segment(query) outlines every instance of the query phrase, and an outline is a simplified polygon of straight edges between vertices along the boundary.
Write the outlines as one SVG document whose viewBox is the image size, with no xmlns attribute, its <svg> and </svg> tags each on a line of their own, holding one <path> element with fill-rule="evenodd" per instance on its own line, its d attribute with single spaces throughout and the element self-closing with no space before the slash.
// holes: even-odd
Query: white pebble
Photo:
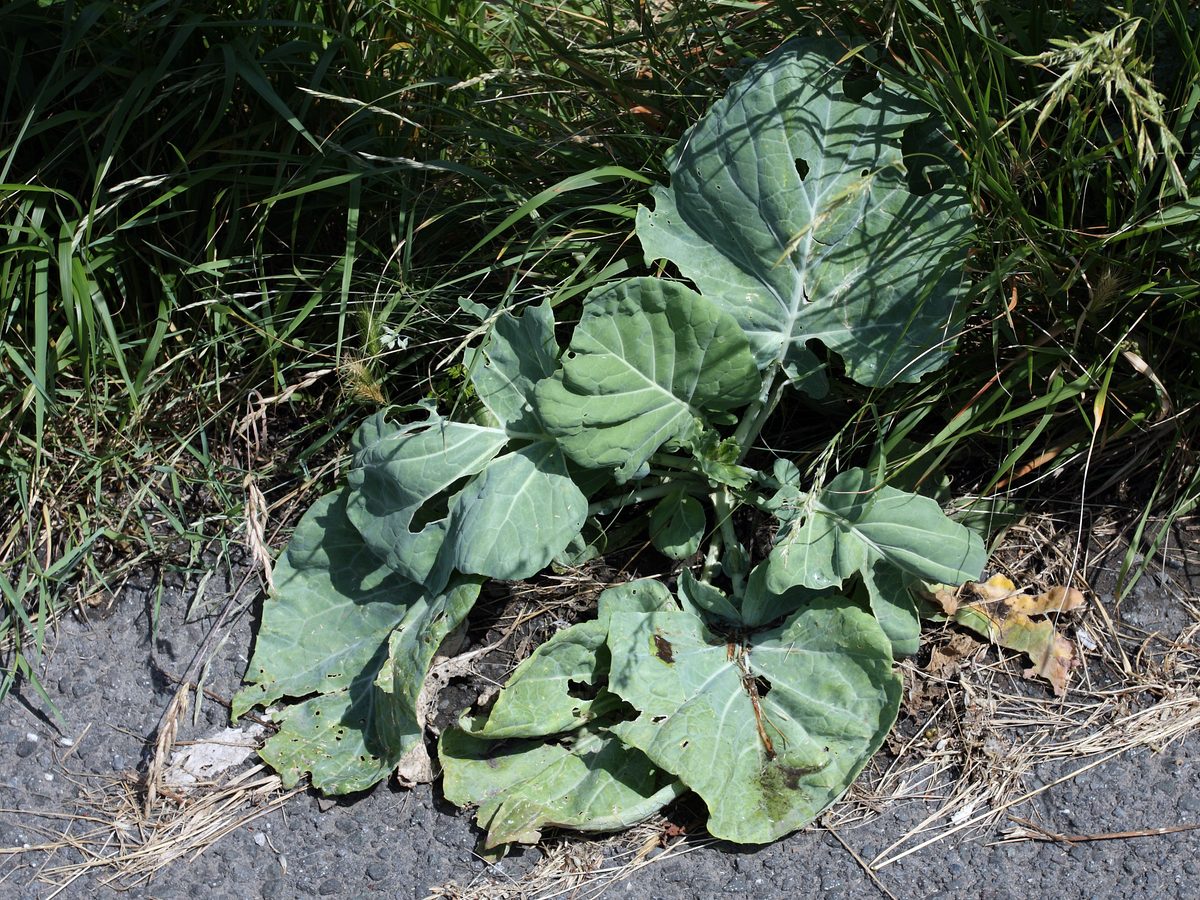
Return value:
<svg viewBox="0 0 1200 900">
<path fill-rule="evenodd" d="M 43 777 L 45 781 L 50 782 L 54 781 L 54 775 L 51 773 L 44 773 Z"/>
<path fill-rule="evenodd" d="M 260 847 L 264 846 L 267 840 L 265 833 L 259 832 L 254 835 L 253 840 L 256 845 Z"/>
<path fill-rule="evenodd" d="M 25 736 L 26 740 L 32 743 L 35 743 L 39 741 L 39 736 L 35 733 L 31 732 L 27 732 Z"/>
<path fill-rule="evenodd" d="M 61 737 L 58 742 L 60 746 L 65 747 L 69 747 L 73 746 L 75 742 L 72 738 L 66 737 Z"/>
</svg>

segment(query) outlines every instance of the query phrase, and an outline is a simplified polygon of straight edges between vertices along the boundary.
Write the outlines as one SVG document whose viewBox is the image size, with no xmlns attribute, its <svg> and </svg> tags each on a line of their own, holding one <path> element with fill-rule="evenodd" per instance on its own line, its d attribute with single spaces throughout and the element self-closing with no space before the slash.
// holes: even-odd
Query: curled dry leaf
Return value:
<svg viewBox="0 0 1200 900">
<path fill-rule="evenodd" d="M 1034 664 L 1023 672 L 1026 678 L 1043 677 L 1050 682 L 1057 696 L 1065 695 L 1071 671 L 1078 663 L 1075 645 L 1057 631 L 1052 620 L 1031 617 L 1079 609 L 1085 604 L 1083 594 L 1076 589 L 1056 586 L 1037 596 L 1031 596 L 1017 591 L 1013 582 L 1003 575 L 997 575 L 982 583 L 970 583 L 958 589 L 937 585 L 932 588 L 932 596 L 948 617 L 1003 647 L 1025 653 Z"/>
</svg>

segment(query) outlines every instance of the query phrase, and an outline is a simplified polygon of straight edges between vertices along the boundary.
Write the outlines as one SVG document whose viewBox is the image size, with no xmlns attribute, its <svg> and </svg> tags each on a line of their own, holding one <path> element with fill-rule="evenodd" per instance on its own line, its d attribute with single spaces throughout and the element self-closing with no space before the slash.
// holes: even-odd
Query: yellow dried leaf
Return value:
<svg viewBox="0 0 1200 900">
<path fill-rule="evenodd" d="M 1054 612 L 1062 612 L 1080 608 L 1084 603 L 1084 596 L 1076 589 L 1057 586 L 1035 597 L 1017 592 L 1011 580 L 998 574 L 985 582 L 968 585 L 979 600 L 963 605 L 955 598 L 955 608 L 949 608 L 936 588 L 934 595 L 956 622 L 987 637 L 991 642 L 1012 650 L 1025 653 L 1034 664 L 1023 673 L 1026 678 L 1042 677 L 1050 682 L 1056 695 L 1064 696 L 1071 672 L 1078 664 L 1075 648 L 1071 641 L 1059 634 L 1051 620 L 1031 618 Z"/>
<path fill-rule="evenodd" d="M 1016 588 L 1013 582 L 1005 576 L 996 574 L 983 583 L 969 583 L 972 590 L 981 598 L 986 601 L 995 601 L 1007 599 L 1016 593 Z"/>
<path fill-rule="evenodd" d="M 1055 612 L 1067 612 L 1082 607 L 1085 601 L 1082 593 L 1078 589 L 1056 586 L 1034 598 L 1023 594 L 1008 598 L 1006 602 L 1014 612 L 1019 612 L 1029 615 L 1037 615 Z"/>
</svg>

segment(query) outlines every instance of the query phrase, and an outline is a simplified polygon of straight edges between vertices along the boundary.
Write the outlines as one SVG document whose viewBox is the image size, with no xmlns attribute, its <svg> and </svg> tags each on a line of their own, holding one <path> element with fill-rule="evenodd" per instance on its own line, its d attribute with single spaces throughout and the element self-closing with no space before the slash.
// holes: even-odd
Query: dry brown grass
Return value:
<svg viewBox="0 0 1200 900">
<path fill-rule="evenodd" d="M 161 789 L 148 812 L 141 778 L 122 776 L 104 778 L 67 773 L 81 790 L 76 811 L 68 812 L 22 810 L 23 814 L 56 823 L 56 827 L 30 827 L 45 836 L 43 843 L 0 849 L 0 856 L 28 856 L 31 879 L 52 887 L 44 900 L 50 900 L 81 877 L 90 876 L 92 884 L 123 890 L 151 881 L 160 872 L 176 862 L 194 860 L 227 835 L 282 807 L 300 788 L 285 791 L 278 776 L 257 765 L 234 776 L 181 793 Z"/>
</svg>

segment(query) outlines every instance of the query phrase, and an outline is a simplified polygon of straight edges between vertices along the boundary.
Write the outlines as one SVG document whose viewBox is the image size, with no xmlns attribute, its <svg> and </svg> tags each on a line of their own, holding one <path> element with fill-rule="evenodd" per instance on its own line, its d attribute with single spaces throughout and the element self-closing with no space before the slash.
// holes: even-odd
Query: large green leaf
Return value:
<svg viewBox="0 0 1200 900">
<path fill-rule="evenodd" d="M 671 559 L 680 560 L 688 558 L 697 552 L 706 530 L 706 518 L 704 510 L 699 501 L 680 490 L 663 497 L 651 512 L 649 524 L 650 537 L 655 548 Z"/>
<path fill-rule="evenodd" d="M 304 515 L 274 570 L 274 590 L 264 603 L 254 651 L 247 670 L 248 685 L 233 697 L 232 714 L 236 718 L 255 705 L 267 706 L 283 696 L 298 697 L 348 688 L 382 649 L 390 633 L 422 596 L 421 588 L 397 575 L 369 550 L 346 516 L 346 490 L 321 497 Z"/>
<path fill-rule="evenodd" d="M 507 311 L 500 314 L 492 324 L 490 335 L 481 347 L 468 356 L 468 366 L 478 397 L 508 431 L 539 434 L 543 431 L 534 414 L 531 402 L 534 384 L 553 374 L 557 365 L 557 346 L 554 336 L 554 320 L 551 306 L 548 301 L 539 306 L 527 308 L 519 318 Z"/>
<path fill-rule="evenodd" d="M 342 794 L 366 789 L 379 782 L 422 737 L 423 728 L 417 713 L 418 696 L 432 659 L 446 635 L 464 619 L 478 595 L 479 581 L 466 581 L 433 598 L 423 596 L 408 607 L 404 619 L 390 635 L 386 649 L 382 647 L 348 685 L 285 708 L 277 717 L 279 728 L 259 753 L 279 773 L 286 786 L 292 786 L 307 772 L 314 787 L 328 794 Z"/>
<path fill-rule="evenodd" d="M 972 530 L 948 518 L 937 502 L 930 498 L 901 491 L 886 485 L 880 488 L 864 517 L 854 524 L 857 534 L 879 555 L 900 569 L 928 582 L 950 584 L 959 584 L 978 578 L 988 556 L 983 540 Z"/>
<path fill-rule="evenodd" d="M 428 422 L 399 426 L 388 421 L 381 413 L 361 426 L 354 439 L 355 467 L 350 473 L 349 516 L 372 549 L 400 573 L 437 591 L 453 570 L 509 580 L 529 577 L 544 568 L 578 533 L 586 517 L 587 500 L 568 473 L 564 456 L 553 442 L 544 440 L 513 447 L 501 455 L 510 437 L 501 429 L 448 421 L 434 415 Z"/>
<path fill-rule="evenodd" d="M 633 825 L 651 815 L 685 791 L 681 784 L 650 762 L 643 754 L 622 745 L 603 730 L 589 726 L 558 743 L 524 742 L 497 742 L 480 739 L 453 728 L 443 734 L 438 749 L 444 775 L 443 788 L 446 798 L 457 805 L 477 804 L 476 822 L 487 831 L 486 849 L 512 842 L 536 843 L 545 827 L 564 827 L 593 832 L 615 830 Z"/>
<path fill-rule="evenodd" d="M 648 612 L 678 608 L 669 592 L 660 582 L 644 579 L 607 589 L 598 599 L 597 619 L 575 624 L 555 634 L 518 666 L 496 698 L 486 718 L 475 718 L 469 729 L 476 736 L 489 738 L 534 737 L 550 735 L 575 729 L 612 709 L 615 698 L 601 687 L 608 671 L 607 633 L 611 616 L 617 610 Z"/>
<path fill-rule="evenodd" d="M 382 652 L 354 680 L 350 686 L 330 693 L 317 695 L 297 704 L 287 706 L 274 718 L 279 729 L 258 752 L 261 758 L 278 772 L 284 785 L 291 788 L 308 774 L 314 787 L 328 794 L 341 794 L 367 789 L 385 778 L 403 754 L 405 745 L 403 735 L 389 730 L 391 717 L 381 714 L 380 705 L 388 702 L 372 684 L 385 658 Z"/>
<path fill-rule="evenodd" d="M 683 782 L 703 799 L 709 811 L 708 829 L 714 836 L 742 843 L 767 843 L 809 823 L 845 790 L 881 744 L 897 714 L 901 691 L 900 679 L 891 669 L 891 644 L 872 616 L 838 598 L 825 598 L 796 613 L 782 626 L 747 639 L 717 637 L 689 612 L 615 613 L 609 625 L 610 688 L 641 712 L 637 719 L 612 725 L 612 732 Z"/>
<path fill-rule="evenodd" d="M 880 558 L 901 570 L 926 581 L 956 585 L 977 577 L 986 561 L 986 549 L 977 534 L 946 517 L 935 500 L 884 486 L 872 491 L 868 474 L 859 468 L 841 473 L 820 491 L 804 498 L 796 510 L 782 512 L 784 521 L 769 559 L 766 584 L 769 590 L 779 594 L 796 585 L 819 589 L 838 586 L 854 572 L 864 570 L 871 559 Z"/>
<path fill-rule="evenodd" d="M 861 518 L 873 499 L 869 476 L 864 470 L 856 468 L 838 474 L 821 492 L 806 497 L 798 508 L 781 510 L 784 522 L 772 553 L 767 586 L 779 594 L 796 585 L 820 590 L 839 587 L 844 580 L 866 564 L 867 547 L 849 526 Z"/>
<path fill-rule="evenodd" d="M 351 491 L 347 514 L 368 545 L 387 564 L 414 582 L 429 583 L 449 528 L 447 495 L 459 481 L 481 472 L 510 440 L 502 429 L 448 421 L 433 413 L 427 421 L 400 425 L 390 422 L 382 411 L 359 427 L 352 441 L 355 464 L 348 477 Z"/>
<path fill-rule="evenodd" d="M 815 394 L 824 390 L 820 366 L 806 343 L 817 339 L 842 357 L 847 375 L 864 384 L 881 386 L 895 380 L 913 381 L 944 364 L 951 347 L 958 300 L 964 292 L 962 271 L 971 224 L 968 205 L 962 190 L 915 177 L 924 167 L 922 139 L 929 133 L 929 112 L 901 87 L 885 81 L 858 100 L 843 85 L 853 71 L 844 47 L 832 40 L 795 41 L 753 66 L 680 141 L 669 167 L 670 187 L 654 189 L 655 210 L 639 209 L 637 231 L 648 259 L 669 259 L 710 299 L 732 314 L 744 328 L 761 368 L 779 363 Z"/>
<path fill-rule="evenodd" d="M 918 650 L 921 627 L 919 614 L 914 600 L 908 589 L 909 576 L 886 559 L 874 555 L 861 571 L 863 584 L 871 610 L 890 640 L 893 650 L 893 655 L 897 658 L 914 655 Z"/>
<path fill-rule="evenodd" d="M 385 565 L 369 550 L 346 516 L 346 490 L 319 499 L 302 519 L 275 569 L 275 589 L 264 605 L 261 623 L 247 674 L 248 685 L 233 698 L 232 713 L 236 718 L 255 705 L 266 706 L 286 697 L 296 699 L 278 714 L 279 731 L 263 746 L 262 755 L 290 785 L 309 772 L 314 786 L 331 794 L 363 789 L 379 781 L 421 735 L 416 719 L 416 697 L 432 656 L 447 632 L 465 616 L 478 592 L 478 583 L 468 581 L 432 597 Z M 397 691 L 385 680 L 385 690 L 375 684 L 378 673 L 396 668 L 402 687 Z"/>
<path fill-rule="evenodd" d="M 541 420 L 575 462 L 589 468 L 615 467 L 615 477 L 623 482 L 639 474 L 652 454 L 663 446 L 677 446 L 697 436 L 704 427 L 704 413 L 733 409 L 751 402 L 761 387 L 745 336 L 733 318 L 679 283 L 639 277 L 607 286 L 590 293 L 558 374 L 538 384 L 534 395 Z"/>
<path fill-rule="evenodd" d="M 459 495 L 451 508 L 448 539 L 453 566 L 460 571 L 509 580 L 529 577 L 543 569 L 580 531 L 586 518 L 587 500 L 567 471 L 566 460 L 557 446 L 549 441 L 538 441 L 493 460 Z"/>
<path fill-rule="evenodd" d="M 576 624 L 552 636 L 519 665 L 498 695 L 486 718 L 473 720 L 470 731 L 477 736 L 496 739 L 515 737 L 539 737 L 568 731 L 588 722 L 611 706 L 607 693 L 596 687 L 607 673 L 607 622 L 590 621 Z"/>
<path fill-rule="evenodd" d="M 532 405 L 533 386 L 553 373 L 556 363 L 553 316 L 549 304 L 528 308 L 520 318 L 504 311 L 495 320 L 483 344 L 467 355 L 473 386 L 499 426 L 447 421 L 432 411 L 426 420 L 397 426 L 381 413 L 361 426 L 354 439 L 355 467 L 350 473 L 349 516 L 372 550 L 402 575 L 436 592 L 454 571 L 512 580 L 528 577 L 543 569 L 579 532 L 586 516 L 587 499 L 568 471 L 566 458 L 538 421 Z"/>
</svg>

